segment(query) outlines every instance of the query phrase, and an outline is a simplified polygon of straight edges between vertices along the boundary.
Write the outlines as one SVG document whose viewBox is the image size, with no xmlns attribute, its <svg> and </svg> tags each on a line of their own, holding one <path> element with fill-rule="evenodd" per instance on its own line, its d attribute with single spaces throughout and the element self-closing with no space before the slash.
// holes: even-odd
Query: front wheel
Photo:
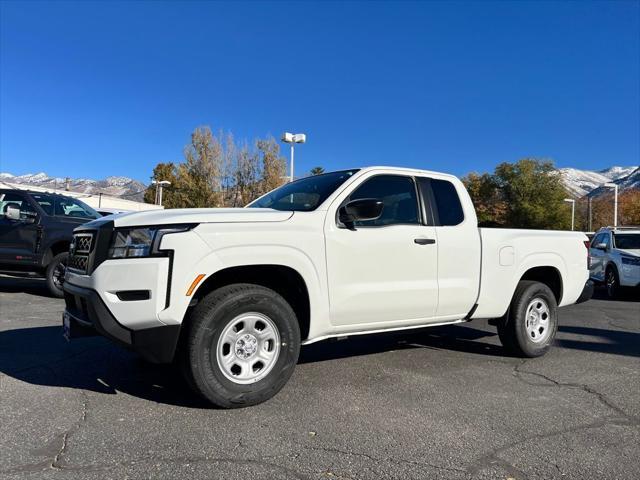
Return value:
<svg viewBox="0 0 640 480">
<path fill-rule="evenodd" d="M 296 315 L 285 299 L 273 290 L 253 284 L 234 284 L 216 290 L 205 297 L 194 309 L 188 318 L 180 358 L 182 369 L 188 383 L 196 392 L 215 405 L 224 408 L 238 408 L 257 404 L 266 401 L 280 391 L 292 374 L 298 358 L 300 347 L 300 332 Z"/>
<path fill-rule="evenodd" d="M 48 290 L 54 297 L 61 298 L 64 296 L 63 287 L 65 273 L 68 256 L 68 252 L 63 252 L 53 257 L 46 269 L 45 275 L 45 279 Z"/>
<path fill-rule="evenodd" d="M 520 281 L 517 287 L 507 314 L 498 323 L 498 332 L 501 342 L 506 349 L 515 355 L 527 357 L 538 357 L 544 355 L 551 346 L 555 338 L 558 326 L 557 317 L 557 303 L 553 292 L 544 284 L 533 281 Z"/>
</svg>

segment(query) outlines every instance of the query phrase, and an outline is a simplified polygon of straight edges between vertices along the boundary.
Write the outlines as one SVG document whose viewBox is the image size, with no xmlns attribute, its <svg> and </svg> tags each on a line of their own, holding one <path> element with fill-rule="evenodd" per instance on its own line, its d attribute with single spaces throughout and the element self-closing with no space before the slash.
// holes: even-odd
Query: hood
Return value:
<svg viewBox="0 0 640 480">
<path fill-rule="evenodd" d="M 194 208 L 192 209 L 172 209 L 127 213 L 109 216 L 89 223 L 89 227 L 98 226 L 106 221 L 113 221 L 116 228 L 125 227 L 180 224 L 221 223 L 237 223 L 274 222 L 285 221 L 294 214 L 290 211 L 281 211 L 269 209 L 251 208 Z"/>
</svg>

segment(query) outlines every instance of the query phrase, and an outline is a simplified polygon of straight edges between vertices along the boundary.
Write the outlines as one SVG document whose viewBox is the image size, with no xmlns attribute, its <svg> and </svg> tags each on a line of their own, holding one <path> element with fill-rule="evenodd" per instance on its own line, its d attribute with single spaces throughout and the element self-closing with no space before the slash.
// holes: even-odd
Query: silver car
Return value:
<svg viewBox="0 0 640 480">
<path fill-rule="evenodd" d="M 605 227 L 598 231 L 591 242 L 589 251 L 590 261 L 590 276 L 592 280 L 605 284 L 608 296 L 613 299 L 622 287 L 640 287 L 640 227 Z"/>
</svg>

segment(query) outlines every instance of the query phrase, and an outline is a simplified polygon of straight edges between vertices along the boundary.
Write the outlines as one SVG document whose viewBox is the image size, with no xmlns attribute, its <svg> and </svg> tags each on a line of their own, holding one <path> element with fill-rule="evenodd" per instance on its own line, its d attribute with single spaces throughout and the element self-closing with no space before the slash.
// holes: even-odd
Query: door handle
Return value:
<svg viewBox="0 0 640 480">
<path fill-rule="evenodd" d="M 436 242 L 436 240 L 435 239 L 423 238 L 416 238 L 413 242 L 419 245 L 424 245 L 435 244 Z"/>
</svg>

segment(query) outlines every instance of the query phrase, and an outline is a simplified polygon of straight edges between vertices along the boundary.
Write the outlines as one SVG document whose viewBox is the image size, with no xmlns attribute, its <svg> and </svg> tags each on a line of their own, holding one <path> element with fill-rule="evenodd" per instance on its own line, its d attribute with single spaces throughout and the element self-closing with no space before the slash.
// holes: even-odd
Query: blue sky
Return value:
<svg viewBox="0 0 640 480">
<path fill-rule="evenodd" d="M 558 165 L 592 169 L 640 163 L 640 2 L 556 2 L 282 3 L 147 2 L 56 3 L 4 2 L 0 3 L 0 170 L 18 174 L 40 171 L 59 176 L 94 177 L 125 175 L 147 181 L 156 162 L 179 161 L 192 129 L 203 124 L 232 131 L 237 138 L 251 139 L 288 130 L 308 133 L 308 143 L 296 150 L 297 173 L 320 164 L 327 169 L 388 163 L 457 173 L 492 170 L 497 163 L 529 156 L 553 158 Z"/>
</svg>

